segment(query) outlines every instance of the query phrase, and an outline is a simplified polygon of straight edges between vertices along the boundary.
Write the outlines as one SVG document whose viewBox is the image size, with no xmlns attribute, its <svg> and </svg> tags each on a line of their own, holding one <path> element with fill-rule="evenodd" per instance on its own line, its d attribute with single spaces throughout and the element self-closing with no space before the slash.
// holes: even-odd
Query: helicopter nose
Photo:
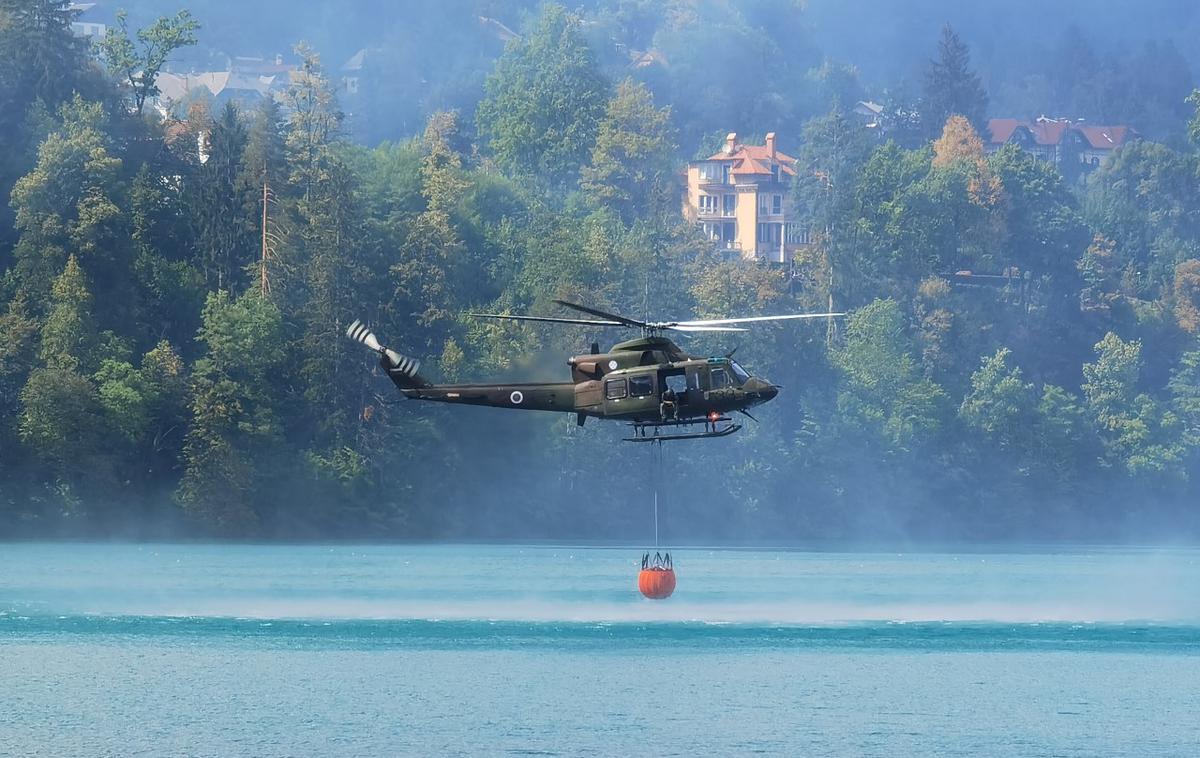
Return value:
<svg viewBox="0 0 1200 758">
<path fill-rule="evenodd" d="M 769 401 L 778 395 L 778 387 L 767 381 L 756 378 L 749 381 L 753 384 L 747 387 L 748 393 L 752 395 L 756 402 L 760 403 Z"/>
</svg>

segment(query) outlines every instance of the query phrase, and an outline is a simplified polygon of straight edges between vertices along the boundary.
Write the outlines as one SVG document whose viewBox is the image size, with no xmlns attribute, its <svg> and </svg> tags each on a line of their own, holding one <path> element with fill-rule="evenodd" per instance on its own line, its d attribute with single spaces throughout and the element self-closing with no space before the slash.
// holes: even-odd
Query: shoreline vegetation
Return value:
<svg viewBox="0 0 1200 758">
<path fill-rule="evenodd" d="M 94 46 L 71 32 L 72 12 L 54 0 L 0 0 L 0 345 L 0 538 L 144 536 L 269 542 L 578 539 L 630 542 L 650 535 L 651 456 L 619 441 L 620 427 L 566 417 L 406 404 L 342 330 L 357 317 L 436 380 L 566 380 L 566 357 L 621 338 L 610 330 L 474 322 L 464 311 L 556 315 L 555 298 L 634 315 L 708 318 L 833 309 L 850 313 L 836 323 L 767 325 L 743 336 L 689 337 L 682 348 L 696 354 L 728 354 L 785 389 L 733 439 L 667 447 L 661 472 L 662 524 L 675 545 L 721 537 L 736 542 L 1102 542 L 1200 538 L 1200 93 L 1179 54 L 1158 44 L 1093 93 L 1080 62 L 1044 107 L 1128 119 L 1142 134 L 1095 168 L 1046 162 L 1011 144 L 989 152 L 980 133 L 997 97 L 984 88 L 966 43 L 949 27 L 927 30 L 928 63 L 912 95 L 872 90 L 852 65 L 823 58 L 793 5 L 764 0 L 721 18 L 671 16 L 651 2 L 634 23 L 606 0 L 577 13 L 551 3 L 530 10 L 502 50 L 462 56 L 462 88 L 426 99 L 407 140 L 357 142 L 340 72 L 303 43 L 282 94 L 246 104 L 200 97 L 159 114 L 155 74 L 205 39 L 206 18 L 183 11 L 136 28 L 119 19 Z M 732 133 L 776 133 L 797 166 L 788 198 L 811 226 L 811 242 L 785 266 L 730 258 L 680 215 L 679 168 Z M 775 53 L 698 91 L 703 51 L 722 30 L 759 39 Z M 632 67 L 615 52 L 653 41 L 672 64 Z M 873 94 L 884 103 L 880 128 L 865 129 L 852 104 Z M 750 8 L 780 6 L 769 31 Z M 1139 85 L 1138 69 L 1174 72 Z M 1004 286 L 974 286 L 983 273 Z"/>
</svg>

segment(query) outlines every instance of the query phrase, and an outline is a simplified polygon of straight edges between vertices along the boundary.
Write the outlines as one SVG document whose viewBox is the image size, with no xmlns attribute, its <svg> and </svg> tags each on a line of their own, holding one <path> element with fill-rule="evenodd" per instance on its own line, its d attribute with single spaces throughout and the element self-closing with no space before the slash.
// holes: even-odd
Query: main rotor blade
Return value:
<svg viewBox="0 0 1200 758">
<path fill-rule="evenodd" d="M 723 319 L 695 320 L 674 322 L 673 327 L 690 326 L 710 326 L 771 321 L 822 318 L 844 316 L 846 313 L 807 313 L 803 314 L 791 314 Z"/>
<path fill-rule="evenodd" d="M 705 326 L 683 325 L 663 327 L 672 331 L 683 332 L 744 332 L 749 330 L 740 327 L 722 326 Z"/>
<path fill-rule="evenodd" d="M 615 314 L 561 300 L 554 300 L 553 302 L 562 306 L 604 319 L 618 322 L 619 324 L 637 328 L 645 328 L 650 326 L 645 322 Z"/>
<path fill-rule="evenodd" d="M 578 319 L 499 314 L 475 313 L 467 313 L 465 315 L 478 318 L 544 322 L 600 326 L 626 326 L 623 322 L 608 320 L 600 320 Z"/>
</svg>

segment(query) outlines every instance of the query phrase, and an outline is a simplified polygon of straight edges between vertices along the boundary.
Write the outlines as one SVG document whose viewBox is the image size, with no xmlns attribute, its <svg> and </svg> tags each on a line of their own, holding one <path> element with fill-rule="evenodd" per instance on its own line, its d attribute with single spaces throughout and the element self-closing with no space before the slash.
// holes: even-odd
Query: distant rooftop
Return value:
<svg viewBox="0 0 1200 758">
<path fill-rule="evenodd" d="M 738 142 L 736 132 L 727 135 L 724 149 L 704 160 L 713 161 L 734 161 L 731 173 L 735 175 L 772 175 L 771 162 L 778 163 L 782 174 L 795 176 L 795 158 L 777 150 L 775 143 L 775 132 L 767 134 L 765 145 L 746 145 Z"/>
<path fill-rule="evenodd" d="M 1009 118 L 990 119 L 988 123 L 989 141 L 994 145 L 1002 144 L 1010 140 L 1015 132 L 1019 129 L 1027 130 L 1035 144 L 1045 146 L 1060 145 L 1066 133 L 1073 131 L 1079 133 L 1093 149 L 1106 150 L 1114 150 L 1140 135 L 1129 125 L 1092 125 L 1079 121 L 1041 117 L 1032 121 Z"/>
</svg>

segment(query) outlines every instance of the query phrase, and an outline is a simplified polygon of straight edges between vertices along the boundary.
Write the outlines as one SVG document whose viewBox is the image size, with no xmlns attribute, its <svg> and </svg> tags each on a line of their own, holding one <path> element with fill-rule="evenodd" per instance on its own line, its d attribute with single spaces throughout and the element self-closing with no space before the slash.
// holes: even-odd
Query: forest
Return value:
<svg viewBox="0 0 1200 758">
<path fill-rule="evenodd" d="M 1080 29 L 1064 29 L 1042 71 L 981 74 L 974 49 L 944 18 L 921 30 L 922 60 L 911 82 L 886 82 L 823 51 L 800 5 L 782 0 L 659 3 L 598 0 L 578 8 L 529 4 L 509 41 L 471 44 L 474 27 L 446 31 L 466 51 L 440 67 L 392 43 L 398 75 L 351 118 L 338 68 L 303 41 L 289 53 L 299 66 L 281 96 L 250 103 L 192 101 L 181 119 L 155 112 L 155 74 L 201 49 L 228 18 L 207 2 L 159 17 L 133 1 L 128 24 L 91 43 L 71 33 L 72 12 L 56 0 L 0 0 L 0 387 L 0 537 L 627 540 L 649 539 L 651 483 L 660 487 L 662 532 L 667 541 L 783 543 L 866 540 L 1121 540 L 1194 538 L 1200 531 L 1200 97 L 1186 58 L 1164 39 L 1099 55 Z M 845 319 L 765 325 L 743 335 L 685 336 L 680 345 L 698 355 L 728 354 L 784 389 L 734 438 L 666 446 L 661 465 L 609 423 L 575 425 L 573 416 L 406 403 L 344 328 L 359 318 L 436 380 L 567 380 L 567 357 L 626 337 L 615 330 L 477 321 L 467 311 L 562 315 L 555 298 L 648 318 L 707 318 L 838 309 Z M 792 198 L 812 227 L 812 244 L 788 266 L 728 258 L 680 215 L 680 171 L 734 130 L 755 143 L 771 130 L 798 163 Z M 1040 112 L 1132 125 L 1142 134 L 1093 171 L 1061 169 L 1012 145 L 985 151 L 984 118 Z M 851 109 L 869 95 L 884 105 L 883 130 L 866 130 Z M 999 287 L 969 286 L 955 272 L 1016 275 Z M 671 64 L 630 66 L 631 53 L 650 50 Z M 450 3 L 474 18 L 493 16 L 489 3 Z"/>
</svg>

